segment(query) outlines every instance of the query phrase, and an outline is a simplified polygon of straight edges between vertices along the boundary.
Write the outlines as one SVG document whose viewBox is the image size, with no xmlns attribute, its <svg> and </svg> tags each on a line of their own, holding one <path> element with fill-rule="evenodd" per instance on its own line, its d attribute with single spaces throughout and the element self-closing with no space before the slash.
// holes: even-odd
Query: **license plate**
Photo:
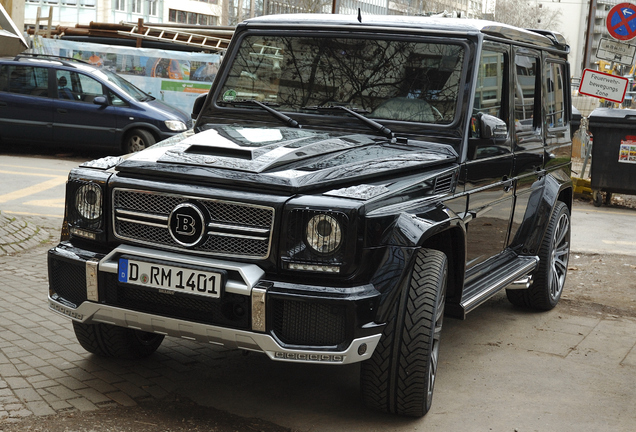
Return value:
<svg viewBox="0 0 636 432">
<path fill-rule="evenodd" d="M 118 269 L 118 282 L 165 290 L 169 293 L 175 292 L 199 295 L 211 298 L 220 298 L 223 280 L 223 275 L 219 272 L 194 269 L 120 258 Z"/>
</svg>

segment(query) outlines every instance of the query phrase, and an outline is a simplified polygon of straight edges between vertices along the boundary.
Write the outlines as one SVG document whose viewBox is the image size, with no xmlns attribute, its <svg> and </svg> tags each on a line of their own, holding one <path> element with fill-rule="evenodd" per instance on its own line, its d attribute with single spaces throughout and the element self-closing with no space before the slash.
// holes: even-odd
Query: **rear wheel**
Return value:
<svg viewBox="0 0 636 432">
<path fill-rule="evenodd" d="M 394 306 L 380 341 L 371 358 L 361 364 L 361 391 L 363 400 L 368 407 L 392 413 L 411 416 L 424 416 L 431 406 L 435 381 L 437 374 L 439 347 L 444 311 L 448 268 L 447 257 L 442 252 L 429 249 L 421 249 L 417 256 L 410 283 L 409 289 L 404 292 Z"/>
<path fill-rule="evenodd" d="M 85 324 L 73 321 L 73 326 L 76 336 L 81 346 L 89 352 L 104 357 L 110 357 L 130 359 L 137 359 L 146 357 L 154 353 L 162 343 L 164 336 L 157 334 L 105 324 Z"/>
<path fill-rule="evenodd" d="M 564 202 L 558 202 L 555 207 L 548 226 L 539 254 L 540 263 L 534 275 L 535 279 L 531 287 L 523 290 L 506 290 L 507 296 L 510 302 L 517 306 L 524 306 L 542 310 L 550 310 L 555 307 L 561 296 L 565 282 L 569 257 L 570 245 L 570 231 L 571 227 L 569 210 Z"/>
<path fill-rule="evenodd" d="M 145 130 L 141 129 L 134 129 L 127 133 L 124 139 L 123 144 L 123 151 L 126 153 L 131 153 L 139 151 L 144 149 L 156 143 L 156 141 L 153 135 L 149 132 Z"/>
</svg>

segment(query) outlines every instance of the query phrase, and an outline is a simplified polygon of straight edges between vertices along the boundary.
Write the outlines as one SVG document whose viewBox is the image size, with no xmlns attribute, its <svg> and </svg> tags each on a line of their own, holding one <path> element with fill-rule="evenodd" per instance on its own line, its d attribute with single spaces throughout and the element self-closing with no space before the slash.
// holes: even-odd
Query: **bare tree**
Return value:
<svg viewBox="0 0 636 432">
<path fill-rule="evenodd" d="M 495 8 L 494 17 L 495 21 L 523 28 L 552 29 L 558 29 L 560 24 L 561 10 L 557 10 L 542 6 L 541 2 L 537 0 L 497 0 Z"/>
</svg>

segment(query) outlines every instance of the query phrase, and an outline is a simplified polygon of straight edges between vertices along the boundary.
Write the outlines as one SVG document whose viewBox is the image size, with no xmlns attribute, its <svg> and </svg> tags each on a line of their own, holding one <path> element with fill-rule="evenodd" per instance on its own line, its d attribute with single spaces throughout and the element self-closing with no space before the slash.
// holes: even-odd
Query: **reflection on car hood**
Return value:
<svg viewBox="0 0 636 432">
<path fill-rule="evenodd" d="M 455 161 L 457 156 L 452 147 L 418 141 L 399 143 L 379 136 L 360 134 L 341 134 L 294 128 L 252 128 L 222 125 L 188 136 L 184 134 L 159 143 L 131 157 L 118 166 L 118 170 L 123 172 L 195 179 L 209 183 L 258 185 L 262 188 L 298 191 L 304 189 L 344 184 L 385 174 L 416 170 L 429 166 Z"/>
</svg>

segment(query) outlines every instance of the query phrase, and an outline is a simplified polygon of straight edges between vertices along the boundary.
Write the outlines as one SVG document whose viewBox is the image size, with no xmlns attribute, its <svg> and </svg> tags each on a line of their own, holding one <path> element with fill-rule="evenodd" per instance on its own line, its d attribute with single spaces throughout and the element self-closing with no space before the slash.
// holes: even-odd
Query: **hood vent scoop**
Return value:
<svg viewBox="0 0 636 432">
<path fill-rule="evenodd" d="M 251 149 L 227 147 L 219 147 L 203 145 L 192 145 L 184 152 L 187 154 L 195 154 L 199 155 L 223 157 L 243 159 L 244 160 L 253 160 L 254 158 L 253 152 Z"/>
<path fill-rule="evenodd" d="M 434 194 L 444 193 L 448 193 L 452 191 L 454 180 L 454 172 L 440 176 L 435 179 Z"/>
</svg>

